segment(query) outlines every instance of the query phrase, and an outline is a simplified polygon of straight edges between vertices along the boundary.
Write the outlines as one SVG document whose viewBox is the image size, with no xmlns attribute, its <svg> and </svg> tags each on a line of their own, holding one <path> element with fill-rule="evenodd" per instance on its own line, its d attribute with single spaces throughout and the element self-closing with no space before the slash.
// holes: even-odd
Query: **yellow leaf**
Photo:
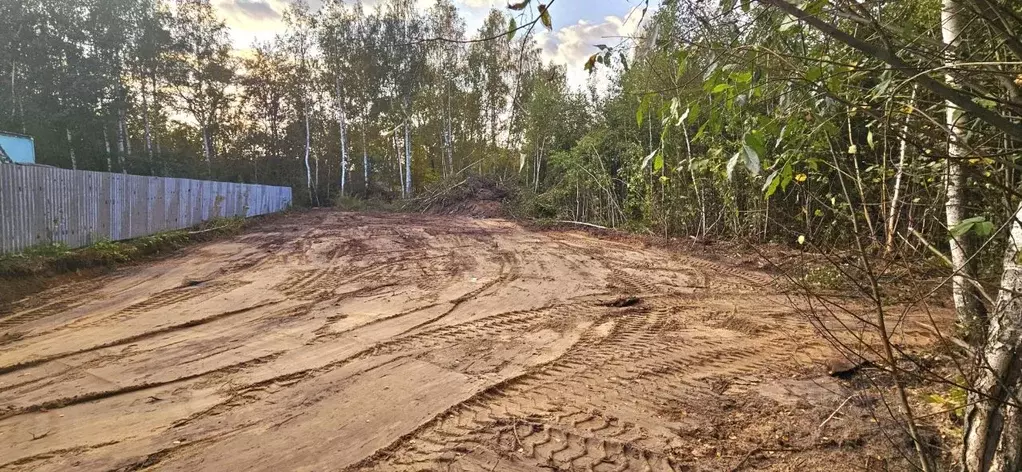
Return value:
<svg viewBox="0 0 1022 472">
<path fill-rule="evenodd" d="M 807 179 L 807 175 L 804 173 L 800 173 L 796 174 L 795 179 L 798 182 L 805 182 Z"/>
</svg>

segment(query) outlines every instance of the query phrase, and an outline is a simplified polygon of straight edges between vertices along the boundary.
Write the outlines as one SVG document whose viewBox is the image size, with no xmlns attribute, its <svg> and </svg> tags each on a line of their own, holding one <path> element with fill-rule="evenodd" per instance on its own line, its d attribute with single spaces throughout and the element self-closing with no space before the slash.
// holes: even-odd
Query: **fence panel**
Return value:
<svg viewBox="0 0 1022 472">
<path fill-rule="evenodd" d="M 103 240 L 129 239 L 165 231 L 190 227 L 216 217 L 248 217 L 281 211 L 289 207 L 292 200 L 291 188 L 283 187 L 142 176 L 61 169 L 43 166 L 0 164 L 0 253 L 14 253 L 40 244 L 63 243 L 71 247 L 81 247 Z"/>
</svg>

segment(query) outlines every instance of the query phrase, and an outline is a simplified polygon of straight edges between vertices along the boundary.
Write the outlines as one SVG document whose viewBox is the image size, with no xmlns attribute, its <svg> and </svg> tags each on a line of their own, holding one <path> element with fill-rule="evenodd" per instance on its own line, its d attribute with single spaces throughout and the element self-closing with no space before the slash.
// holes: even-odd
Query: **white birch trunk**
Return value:
<svg viewBox="0 0 1022 472">
<path fill-rule="evenodd" d="M 409 98 L 405 95 L 404 102 L 406 113 L 404 125 L 405 162 L 405 197 L 410 197 L 412 194 L 412 147 L 410 121 L 409 117 L 410 113 Z"/>
<path fill-rule="evenodd" d="M 116 139 L 118 155 L 118 160 L 122 173 L 126 173 L 125 161 L 124 136 L 124 129 L 122 126 L 123 114 L 123 110 L 118 110 L 118 115 L 116 127 Z"/>
<path fill-rule="evenodd" d="M 133 154 L 130 137 L 129 129 L 126 122 L 126 114 L 122 112 L 120 125 L 123 129 L 122 133 L 124 137 L 125 149 L 126 155 L 130 156 Z"/>
<path fill-rule="evenodd" d="M 950 100 L 945 103 L 945 123 L 948 128 L 948 155 L 945 168 L 945 183 L 947 195 L 945 206 L 947 228 L 953 228 L 962 221 L 962 193 L 965 183 L 962 162 L 967 156 L 967 151 L 963 143 L 964 112 Z M 973 275 L 971 266 L 968 262 L 971 252 L 967 235 L 957 238 L 952 236 L 949 241 L 953 269 L 952 290 L 959 324 L 968 333 L 975 331 L 984 314 L 982 305 L 975 289 L 970 282 Z M 942 22 L 942 36 L 945 46 L 945 64 L 950 66 L 944 80 L 950 87 L 958 88 L 953 69 L 958 59 L 957 50 L 960 43 L 962 6 L 958 0 L 942 0 L 941 18 Z"/>
<path fill-rule="evenodd" d="M 203 148 L 203 154 L 207 167 L 211 167 L 211 160 L 212 150 L 211 135 L 209 131 L 209 127 L 204 123 L 202 126 Z"/>
<path fill-rule="evenodd" d="M 451 102 L 450 84 L 448 84 L 447 91 L 447 104 L 446 109 L 447 113 L 446 128 L 445 130 L 447 142 L 446 163 L 448 175 L 453 175 L 454 171 L 453 155 L 454 151 L 453 136 L 453 122 Z"/>
<path fill-rule="evenodd" d="M 69 151 L 72 168 L 73 170 L 77 170 L 77 167 L 75 151 L 73 146 L 71 133 L 69 129 L 65 127 L 67 143 L 69 147 Z"/>
<path fill-rule="evenodd" d="M 910 118 L 914 110 L 917 87 L 914 87 L 912 93 L 908 106 L 908 110 L 902 130 L 899 146 L 899 158 L 896 167 L 896 172 L 894 185 L 886 227 L 886 232 L 885 251 L 889 254 L 893 249 L 894 239 L 897 229 L 898 218 L 900 205 L 900 197 L 905 164 L 907 153 L 907 141 L 906 137 L 909 131 Z"/>
<path fill-rule="evenodd" d="M 1022 390 L 1022 316 L 1022 297 L 1022 260 L 1022 203 L 1014 215 L 1004 256 L 1000 288 L 984 342 L 977 352 L 979 358 L 975 364 L 979 370 L 973 382 L 974 392 L 969 393 L 965 416 L 963 454 L 962 461 L 965 472 L 1013 472 L 1022 470 L 1022 412 L 1019 407 L 1019 394 Z"/>
<path fill-rule="evenodd" d="M 312 171 L 310 164 L 311 140 L 311 132 L 307 105 L 304 110 L 305 134 L 305 147 L 304 162 L 307 173 L 307 185 L 310 201 L 312 205 L 313 199 Z"/>
<path fill-rule="evenodd" d="M 108 135 L 107 127 L 105 124 L 103 127 L 103 136 L 105 148 L 106 156 L 107 172 L 113 172 L 112 167 L 111 147 Z"/>
<path fill-rule="evenodd" d="M 362 137 L 363 159 L 363 172 L 365 190 L 365 194 L 368 198 L 369 192 L 369 167 L 367 147 L 366 134 L 366 125 L 367 124 L 363 123 L 362 130 Z"/>
<path fill-rule="evenodd" d="M 396 156 L 396 160 L 399 176 L 399 183 L 401 190 L 402 198 L 406 197 L 406 188 L 404 184 L 404 164 L 402 158 L 400 149 L 400 145 L 398 141 L 396 130 L 392 138 L 392 143 L 394 147 L 394 151 Z"/>
<path fill-rule="evenodd" d="M 147 94 L 145 88 L 144 81 L 143 84 L 142 91 L 143 105 L 144 137 L 151 175 L 155 174 L 153 155 L 153 148 L 151 136 L 150 109 L 149 108 Z"/>
<path fill-rule="evenodd" d="M 346 115 L 343 103 L 343 90 L 339 76 L 336 83 L 337 99 L 337 108 L 340 138 L 341 163 L 340 184 L 340 192 L 343 197 L 345 195 L 346 181 L 348 170 L 347 136 L 346 133 Z"/>
</svg>

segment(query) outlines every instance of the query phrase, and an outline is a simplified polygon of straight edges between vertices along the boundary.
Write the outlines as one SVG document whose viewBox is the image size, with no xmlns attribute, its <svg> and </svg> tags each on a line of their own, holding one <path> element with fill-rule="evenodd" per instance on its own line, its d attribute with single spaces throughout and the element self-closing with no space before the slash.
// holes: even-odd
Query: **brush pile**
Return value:
<svg viewBox="0 0 1022 472">
<path fill-rule="evenodd" d="M 424 190 L 421 195 L 409 202 L 408 207 L 423 213 L 466 216 L 480 218 L 498 218 L 506 215 L 504 206 L 511 193 L 498 181 L 484 177 L 470 176 L 457 180 L 449 179 L 438 183 Z"/>
</svg>

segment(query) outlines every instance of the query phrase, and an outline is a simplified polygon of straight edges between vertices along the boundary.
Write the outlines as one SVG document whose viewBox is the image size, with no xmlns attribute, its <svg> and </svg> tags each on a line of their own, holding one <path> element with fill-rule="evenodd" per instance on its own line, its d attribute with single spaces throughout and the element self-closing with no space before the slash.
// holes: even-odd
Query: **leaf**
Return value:
<svg viewBox="0 0 1022 472">
<path fill-rule="evenodd" d="M 751 10 L 751 0 L 741 0 L 741 8 L 745 13 L 749 13 Z"/>
<path fill-rule="evenodd" d="M 883 80 L 873 88 L 872 93 L 874 97 L 879 97 L 884 95 L 891 84 L 893 80 L 893 78 L 889 76 L 885 76 Z"/>
<path fill-rule="evenodd" d="M 540 13 L 540 19 L 542 23 L 547 29 L 552 31 L 552 20 L 550 14 L 548 10 L 547 5 L 541 3 L 538 8 Z"/>
<path fill-rule="evenodd" d="M 752 72 L 744 71 L 746 72 L 740 72 L 732 74 L 732 78 L 735 82 L 740 83 L 751 83 L 753 76 Z"/>
<path fill-rule="evenodd" d="M 676 72 L 676 77 L 680 78 L 684 73 L 687 67 L 687 51 L 681 50 L 678 57 L 678 64 Z"/>
<path fill-rule="evenodd" d="M 698 141 L 704 136 L 706 129 L 710 122 L 708 121 L 702 124 L 698 129 L 696 133 L 692 138 L 693 141 Z"/>
<path fill-rule="evenodd" d="M 961 221 L 950 229 L 950 232 L 953 237 L 958 238 L 967 234 L 970 230 L 974 230 L 977 235 L 982 237 L 990 234 L 993 230 L 993 225 L 982 216 L 976 216 Z"/>
<path fill-rule="evenodd" d="M 752 148 L 758 156 L 765 155 L 766 153 L 766 148 L 763 137 L 761 132 L 756 129 L 745 134 L 744 139 L 744 144 Z"/>
<path fill-rule="evenodd" d="M 867 142 L 869 146 L 871 149 L 875 149 L 874 135 L 873 134 L 873 133 L 871 129 L 867 134 Z"/>
<path fill-rule="evenodd" d="M 664 165 L 664 159 L 662 153 L 657 153 L 653 161 L 653 171 L 658 172 L 662 170 Z"/>
<path fill-rule="evenodd" d="M 804 245 L 806 241 L 806 239 L 805 235 L 800 235 L 797 240 L 798 244 L 800 245 Z"/>
<path fill-rule="evenodd" d="M 793 178 L 793 171 L 790 159 L 785 164 L 782 168 L 781 173 L 781 186 L 783 192 L 787 187 L 791 182 Z"/>
<path fill-rule="evenodd" d="M 644 95 L 640 101 L 639 106 L 636 113 L 636 119 L 638 126 L 642 126 L 644 120 L 644 116 L 648 110 L 650 97 L 649 95 Z"/>
<path fill-rule="evenodd" d="M 717 85 L 711 89 L 711 93 L 720 93 L 729 89 L 733 87 L 729 84 L 723 83 Z"/>
<path fill-rule="evenodd" d="M 980 237 L 986 237 L 992 234 L 994 230 L 994 226 L 992 222 L 988 221 L 984 221 L 974 224 L 974 230 L 975 234 Z"/>
<path fill-rule="evenodd" d="M 794 180 L 800 183 L 805 182 L 807 179 L 807 175 L 804 173 L 799 173 L 795 175 Z"/>
<path fill-rule="evenodd" d="M 779 148 L 783 141 L 787 130 L 787 123 L 785 123 L 780 130 L 778 134 L 778 138 L 775 144 L 774 148 L 775 152 Z"/>
<path fill-rule="evenodd" d="M 741 152 L 739 151 L 732 156 L 727 163 L 726 168 L 726 174 L 729 180 L 733 180 L 734 170 L 738 163 L 741 158 Z"/>
<path fill-rule="evenodd" d="M 641 164 L 640 169 L 644 169 L 647 168 L 651 160 L 659 153 L 660 149 L 656 149 L 651 153 L 647 156 L 644 159 Z"/>
<path fill-rule="evenodd" d="M 805 75 L 805 79 L 810 82 L 816 82 L 823 74 L 823 69 L 818 66 L 810 68 Z"/>
<path fill-rule="evenodd" d="M 848 154 L 854 155 L 857 154 L 857 146 L 854 144 L 853 144 L 848 147 Z"/>
<path fill-rule="evenodd" d="M 750 173 L 757 175 L 761 172 L 761 166 L 759 154 L 750 145 L 742 145 L 746 155 L 745 164 Z"/>
<path fill-rule="evenodd" d="M 523 1 L 513 4 L 509 4 L 508 7 L 509 9 L 517 11 L 523 10 L 532 1 L 530 0 L 523 0 Z"/>
<path fill-rule="evenodd" d="M 681 115 L 678 119 L 676 126 L 680 126 L 684 124 L 685 120 L 687 119 L 690 114 L 691 108 L 686 108 L 686 109 Z"/>
<path fill-rule="evenodd" d="M 764 198 L 768 199 L 775 193 L 777 189 L 781 179 L 778 178 L 779 174 L 779 171 L 774 171 L 768 176 L 766 181 L 763 187 L 763 191 L 765 192 Z"/>
<path fill-rule="evenodd" d="M 513 40 L 517 30 L 517 25 L 516 20 L 513 16 L 509 21 L 508 31 L 507 36 L 508 41 Z"/>
</svg>

